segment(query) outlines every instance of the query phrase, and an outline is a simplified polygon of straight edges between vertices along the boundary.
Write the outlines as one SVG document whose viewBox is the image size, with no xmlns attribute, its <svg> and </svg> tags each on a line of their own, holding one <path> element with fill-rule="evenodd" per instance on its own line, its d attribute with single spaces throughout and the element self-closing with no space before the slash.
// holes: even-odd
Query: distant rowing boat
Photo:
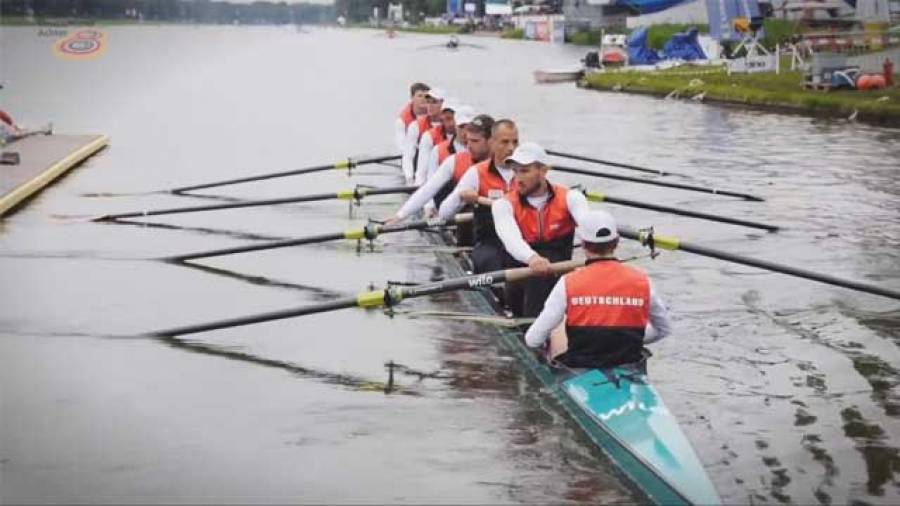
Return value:
<svg viewBox="0 0 900 506">
<path fill-rule="evenodd" d="M 691 444 L 681 430 L 675 417 L 669 412 L 655 388 L 649 384 L 646 374 L 636 368 L 626 366 L 603 370 L 556 370 L 536 358 L 523 342 L 521 331 L 509 328 L 498 328 L 497 332 L 503 343 L 507 346 L 594 442 L 649 499 L 658 504 L 690 504 L 701 505 L 720 504 L 721 500 Z M 499 303 L 489 288 L 479 288 L 479 295 L 471 297 L 480 312 L 502 314 Z M 461 260 L 446 252 L 437 252 L 437 256 L 445 263 L 448 277 L 466 276 L 467 258 Z M 432 234 L 425 234 L 428 239 L 451 245 L 455 242 L 446 231 L 439 240 Z"/>
<path fill-rule="evenodd" d="M 539 70 L 533 72 L 536 83 L 551 83 L 576 81 L 583 76 L 583 70 L 579 68 L 575 68 L 571 69 Z"/>
</svg>

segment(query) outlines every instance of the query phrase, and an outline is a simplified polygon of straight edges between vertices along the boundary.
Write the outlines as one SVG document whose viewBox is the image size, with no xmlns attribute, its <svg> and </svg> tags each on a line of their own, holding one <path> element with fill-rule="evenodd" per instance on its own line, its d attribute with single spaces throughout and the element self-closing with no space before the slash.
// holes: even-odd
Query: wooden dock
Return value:
<svg viewBox="0 0 900 506">
<path fill-rule="evenodd" d="M 18 153 L 20 161 L 15 165 L 0 164 L 0 217 L 12 212 L 24 202 L 47 186 L 63 174 L 84 161 L 107 145 L 108 137 L 104 135 L 34 135 L 11 143 L 3 147 L 3 153 Z"/>
</svg>

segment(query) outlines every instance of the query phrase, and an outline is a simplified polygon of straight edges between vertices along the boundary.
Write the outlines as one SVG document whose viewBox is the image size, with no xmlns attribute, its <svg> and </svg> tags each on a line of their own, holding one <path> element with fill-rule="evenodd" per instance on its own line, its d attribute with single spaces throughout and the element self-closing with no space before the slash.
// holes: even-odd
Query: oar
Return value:
<svg viewBox="0 0 900 506">
<path fill-rule="evenodd" d="M 275 241 L 262 244 L 257 244 L 199 252 L 169 257 L 161 260 L 172 262 L 180 262 L 233 254 L 295 246 L 326 242 L 344 239 L 351 240 L 374 240 L 378 235 L 411 230 L 419 230 L 429 228 L 441 228 L 472 221 L 472 213 L 466 213 L 457 215 L 449 219 L 436 219 L 422 220 L 392 225 L 383 225 L 375 223 L 369 223 L 365 227 L 334 233 L 324 234 L 294 239 Z"/>
<path fill-rule="evenodd" d="M 660 248 L 670 250 L 680 250 L 708 257 L 790 275 L 832 285 L 890 298 L 900 301 L 900 292 L 871 284 L 841 278 L 772 262 L 740 255 L 682 241 L 676 237 L 660 235 L 647 230 L 635 230 L 625 227 L 619 227 L 620 236 L 640 241 L 652 248 Z"/>
<path fill-rule="evenodd" d="M 470 289 L 489 286 L 505 282 L 513 282 L 533 277 L 534 273 L 527 266 L 461 277 L 428 284 L 412 286 L 395 286 L 385 289 L 363 292 L 354 297 L 347 297 L 323 303 L 223 320 L 150 332 L 148 336 L 161 337 L 191 334 L 264 322 L 332 311 L 354 307 L 367 308 L 375 308 L 395 305 L 406 299 L 419 297 L 463 289 Z M 573 260 L 551 264 L 552 272 L 559 274 L 570 271 L 584 264 L 584 260 Z"/>
<path fill-rule="evenodd" d="M 698 192 L 721 195 L 736 197 L 752 201 L 764 201 L 764 199 L 750 194 L 735 192 L 713 188 L 647 179 L 608 173 L 585 169 L 561 166 L 557 165 L 551 165 L 551 170 L 617 180 L 628 181 L 638 183 L 679 189 Z"/>
<path fill-rule="evenodd" d="M 663 176 L 670 175 L 675 175 L 683 177 L 690 177 L 684 174 L 660 170 L 634 165 L 617 162 L 574 154 L 551 150 L 545 151 L 550 155 L 577 160 L 605 165 L 615 167 Z"/>
<path fill-rule="evenodd" d="M 773 225 L 723 216 L 682 209 L 610 196 L 596 191 L 584 191 L 585 196 L 589 201 L 610 203 L 668 213 L 712 221 L 761 229 L 771 232 L 779 231 L 780 227 Z"/>
<path fill-rule="evenodd" d="M 335 169 L 344 169 L 351 170 L 355 167 L 362 165 L 371 164 L 400 159 L 401 155 L 389 155 L 377 157 L 358 159 L 349 158 L 339 162 L 286 171 L 270 173 L 240 178 L 231 179 L 154 191 L 130 193 L 97 193 L 81 194 L 86 197 L 99 197 L 130 196 L 156 194 L 179 194 L 190 191 L 271 179 L 312 173 Z"/>
<path fill-rule="evenodd" d="M 80 219 L 84 221 L 98 222 L 149 216 L 176 214 L 265 206 L 337 199 L 358 201 L 367 196 L 395 194 L 402 193 L 412 193 L 418 188 L 414 186 L 403 186 L 399 187 L 374 188 L 358 187 L 352 189 L 329 193 L 314 194 L 274 199 L 254 200 L 239 202 L 198 206 L 192 206 L 141 211 L 87 217 L 67 216 L 55 216 L 59 219 Z"/>
</svg>

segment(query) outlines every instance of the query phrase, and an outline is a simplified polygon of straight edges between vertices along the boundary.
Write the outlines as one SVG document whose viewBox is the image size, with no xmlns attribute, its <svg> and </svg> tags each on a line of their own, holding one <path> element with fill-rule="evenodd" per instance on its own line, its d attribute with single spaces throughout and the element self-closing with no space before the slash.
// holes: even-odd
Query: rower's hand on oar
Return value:
<svg viewBox="0 0 900 506">
<path fill-rule="evenodd" d="M 479 196 L 477 191 L 469 189 L 460 191 L 459 195 L 461 200 L 467 204 L 474 205 L 479 202 Z"/>
<path fill-rule="evenodd" d="M 536 274 L 542 276 L 550 276 L 554 274 L 551 266 L 551 262 L 546 258 L 539 255 L 534 255 L 528 259 L 528 267 Z"/>
<path fill-rule="evenodd" d="M 400 223 L 403 219 L 395 215 L 384 221 L 384 225 L 387 226 L 391 226 Z"/>
</svg>

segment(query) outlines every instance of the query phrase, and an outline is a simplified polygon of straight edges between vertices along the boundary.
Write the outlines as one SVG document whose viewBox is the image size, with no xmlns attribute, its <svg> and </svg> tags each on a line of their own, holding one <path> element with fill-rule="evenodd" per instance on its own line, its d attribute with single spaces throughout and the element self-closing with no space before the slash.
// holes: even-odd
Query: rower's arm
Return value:
<svg viewBox="0 0 900 506">
<path fill-rule="evenodd" d="M 563 276 L 557 282 L 545 302 L 543 309 L 537 318 L 529 328 L 525 335 L 525 341 L 528 346 L 532 348 L 540 348 L 549 338 L 551 333 L 563 320 L 565 316 L 566 308 L 565 276 Z"/>
<path fill-rule="evenodd" d="M 442 219 L 448 219 L 452 217 L 465 205 L 460 196 L 460 191 L 465 190 L 469 190 L 478 191 L 479 180 L 477 168 L 473 164 L 464 174 L 452 192 L 445 199 L 441 205 L 437 216 Z"/>
<path fill-rule="evenodd" d="M 567 207 L 572 218 L 576 224 L 580 224 L 583 216 L 590 211 L 589 204 L 584 194 L 580 191 L 571 190 L 567 192 Z"/>
<path fill-rule="evenodd" d="M 415 184 L 420 185 L 424 183 L 427 172 L 428 163 L 431 157 L 433 146 L 432 138 L 430 134 L 426 133 L 421 139 L 419 143 L 418 150 L 419 155 L 417 160 L 415 174 Z"/>
<path fill-rule="evenodd" d="M 394 136 L 395 144 L 399 153 L 403 154 L 404 150 L 406 136 L 406 132 L 407 128 L 402 119 L 396 117 L 394 125 Z"/>
<path fill-rule="evenodd" d="M 413 121 L 409 126 L 406 132 L 406 137 L 404 143 L 404 148 L 402 152 L 401 167 L 406 181 L 411 183 L 414 179 L 414 172 L 413 159 L 415 155 L 415 151 L 417 146 L 418 130 L 418 123 Z"/>
<path fill-rule="evenodd" d="M 645 330 L 644 344 L 649 344 L 661 340 L 671 333 L 671 322 L 668 313 L 668 309 L 665 304 L 655 291 L 651 282 L 650 289 L 650 323 Z"/>
<path fill-rule="evenodd" d="M 428 202 L 432 200 L 437 193 L 447 182 L 451 180 L 454 163 L 454 156 L 450 156 L 445 161 L 438 169 L 437 172 L 415 191 L 397 213 L 396 216 L 401 219 L 405 219 L 424 207 Z"/>
<path fill-rule="evenodd" d="M 507 252 L 515 259 L 522 263 L 527 264 L 530 258 L 537 254 L 527 243 L 524 239 L 518 225 L 515 220 L 511 203 L 507 199 L 503 198 L 494 201 L 491 208 L 495 229 L 498 236 L 501 240 Z"/>
</svg>

